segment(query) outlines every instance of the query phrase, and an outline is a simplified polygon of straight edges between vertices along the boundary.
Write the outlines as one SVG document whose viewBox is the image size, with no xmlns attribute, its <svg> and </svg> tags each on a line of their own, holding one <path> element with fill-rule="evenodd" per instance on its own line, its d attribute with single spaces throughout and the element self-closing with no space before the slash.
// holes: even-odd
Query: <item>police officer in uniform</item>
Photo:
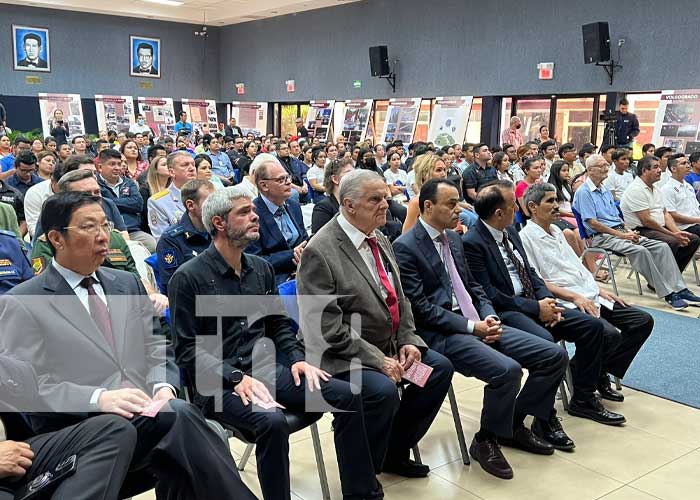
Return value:
<svg viewBox="0 0 700 500">
<path fill-rule="evenodd" d="M 0 230 L 0 295 L 4 294 L 12 288 L 22 282 L 32 278 L 34 274 L 27 258 L 14 232 L 5 230 Z"/>
<path fill-rule="evenodd" d="M 216 189 L 210 181 L 195 179 L 187 182 L 181 189 L 181 196 L 186 212 L 177 224 L 170 226 L 162 235 L 157 245 L 157 256 L 160 286 L 164 293 L 167 293 L 167 286 L 171 277 L 179 266 L 195 257 L 208 248 L 211 241 L 202 221 L 202 206 L 207 198 Z"/>
<path fill-rule="evenodd" d="M 172 181 L 168 188 L 152 195 L 147 204 L 149 226 L 153 237 L 157 240 L 168 227 L 179 222 L 180 218 L 185 214 L 185 208 L 181 198 L 181 188 L 188 181 L 196 178 L 196 170 L 193 157 L 187 152 L 177 150 L 167 156 L 167 165 Z"/>
</svg>

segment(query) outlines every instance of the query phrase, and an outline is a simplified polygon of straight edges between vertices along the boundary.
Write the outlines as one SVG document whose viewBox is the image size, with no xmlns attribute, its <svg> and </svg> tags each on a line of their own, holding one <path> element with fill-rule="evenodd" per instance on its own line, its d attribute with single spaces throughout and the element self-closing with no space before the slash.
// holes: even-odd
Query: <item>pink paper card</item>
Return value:
<svg viewBox="0 0 700 500">
<path fill-rule="evenodd" d="M 433 370 L 432 367 L 421 362 L 414 361 L 409 369 L 404 372 L 403 379 L 419 387 L 424 387 L 429 377 Z"/>
<path fill-rule="evenodd" d="M 139 415 L 153 418 L 157 415 L 162 408 L 169 401 L 165 400 L 154 400 L 151 404 L 147 405 L 141 412 Z"/>
</svg>

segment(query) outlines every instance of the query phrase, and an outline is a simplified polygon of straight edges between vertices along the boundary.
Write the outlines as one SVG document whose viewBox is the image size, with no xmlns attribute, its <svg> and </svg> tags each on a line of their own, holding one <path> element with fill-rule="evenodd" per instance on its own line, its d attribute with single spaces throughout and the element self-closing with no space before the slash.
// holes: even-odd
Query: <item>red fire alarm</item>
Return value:
<svg viewBox="0 0 700 500">
<path fill-rule="evenodd" d="M 541 80 L 549 80 L 553 79 L 554 62 L 550 62 L 548 63 L 540 63 L 537 65 L 539 78 Z"/>
</svg>

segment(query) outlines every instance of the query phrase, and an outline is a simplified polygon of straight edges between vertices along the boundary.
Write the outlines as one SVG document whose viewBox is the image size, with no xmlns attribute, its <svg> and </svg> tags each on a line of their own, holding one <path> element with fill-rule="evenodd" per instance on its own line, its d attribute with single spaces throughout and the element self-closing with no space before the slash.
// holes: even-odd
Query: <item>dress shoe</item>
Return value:
<svg viewBox="0 0 700 500">
<path fill-rule="evenodd" d="M 391 461 L 384 464 L 382 471 L 410 478 L 418 478 L 427 477 L 430 470 L 429 466 L 414 461 L 409 459 L 406 459 L 398 462 Z"/>
<path fill-rule="evenodd" d="M 615 402 L 624 402 L 624 395 L 612 388 L 609 377 L 606 373 L 600 379 L 597 385 L 597 390 L 601 398 L 607 400 Z"/>
<path fill-rule="evenodd" d="M 531 453 L 543 455 L 551 455 L 554 453 L 554 449 L 553 445 L 546 441 L 535 435 L 523 425 L 522 425 L 514 430 L 512 438 L 499 438 L 499 443 L 503 445 L 520 449 Z"/>
<path fill-rule="evenodd" d="M 480 442 L 475 438 L 472 443 L 469 450 L 470 455 L 480 464 L 484 471 L 497 477 L 503 479 L 513 479 L 513 471 L 503 454 L 496 438 L 487 438 Z"/>
<path fill-rule="evenodd" d="M 559 418 L 556 414 L 556 411 L 552 411 L 550 418 L 545 421 L 534 417 L 531 429 L 533 434 L 550 443 L 555 449 L 563 451 L 571 451 L 575 448 L 575 444 L 564 431 Z"/>
<path fill-rule="evenodd" d="M 580 401 L 572 400 L 569 405 L 568 413 L 582 418 L 587 418 L 602 424 L 616 426 L 623 425 L 626 421 L 625 416 L 607 410 L 598 399 L 594 397 L 593 399 L 586 401 Z"/>
<path fill-rule="evenodd" d="M 376 481 L 378 486 L 371 492 L 365 495 L 343 495 L 343 500 L 381 500 L 384 498 L 384 494 L 383 489 L 380 482 Z"/>
</svg>

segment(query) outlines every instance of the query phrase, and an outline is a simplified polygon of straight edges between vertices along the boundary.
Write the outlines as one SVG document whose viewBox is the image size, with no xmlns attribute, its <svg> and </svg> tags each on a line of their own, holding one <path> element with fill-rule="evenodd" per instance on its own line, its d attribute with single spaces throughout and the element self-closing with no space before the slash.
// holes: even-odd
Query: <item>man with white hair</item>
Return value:
<svg viewBox="0 0 700 500">
<path fill-rule="evenodd" d="M 273 155 L 264 153 L 257 156 L 253 161 L 250 168 L 254 172 L 259 195 L 253 202 L 256 212 L 260 218 L 260 237 L 252 242 L 246 250 L 252 254 L 261 256 L 271 264 L 275 272 L 277 284 L 282 283 L 295 274 L 303 251 L 308 239 L 299 202 L 292 199 L 292 179 L 288 172 Z"/>
<path fill-rule="evenodd" d="M 280 313 L 284 307 L 279 297 L 272 266 L 262 258 L 244 253 L 247 245 L 260 237 L 259 218 L 254 209 L 253 202 L 244 189 L 236 186 L 211 193 L 203 205 L 202 220 L 212 239 L 211 246 L 195 258 L 182 265 L 171 278 L 168 290 L 171 298 L 172 329 L 178 365 L 186 371 L 191 381 L 196 383 L 195 403 L 209 416 L 235 426 L 255 438 L 259 481 L 265 500 L 290 499 L 289 452 L 289 426 L 281 408 L 297 412 L 305 412 L 305 402 L 326 403 L 334 409 L 334 435 L 343 495 L 347 499 L 376 499 L 384 497 L 372 464 L 360 397 L 354 394 L 348 381 L 331 378 L 330 374 L 305 361 L 305 354 L 289 319 Z M 206 296 L 207 302 L 222 307 L 214 313 L 196 316 L 197 296 Z M 221 329 L 222 346 L 207 342 L 207 335 Z M 213 391 L 219 391 L 222 409 L 215 409 Z M 277 362 L 275 353 L 286 355 L 289 363 L 284 365 Z M 243 312 L 235 313 L 227 299 L 235 302 Z"/>
<path fill-rule="evenodd" d="M 517 116 L 512 116 L 510 120 L 510 127 L 504 130 L 501 136 L 501 144 L 508 144 L 513 146 L 517 149 L 521 145 L 523 144 L 523 138 L 519 130 L 522 126 L 521 119 Z"/>
<path fill-rule="evenodd" d="M 430 467 L 409 459 L 409 452 L 427 432 L 447 393 L 454 369 L 448 359 L 429 348 L 416 333 L 410 302 L 404 295 L 399 275 L 399 269 L 391 244 L 378 228 L 385 224 L 388 206 L 384 179 L 372 170 L 357 169 L 346 174 L 341 181 L 339 195 L 340 213 L 316 233 L 307 246 L 300 265 L 297 283 L 299 294 L 301 326 L 307 353 L 315 353 L 321 361 L 321 367 L 336 377 L 360 384 L 364 418 L 375 472 L 388 472 L 408 477 L 426 477 Z M 315 319 L 321 322 L 320 326 L 306 323 Z M 405 386 L 400 395 L 396 385 Z M 319 296 L 316 301 L 304 296 Z"/>
<path fill-rule="evenodd" d="M 627 229 L 618 211 L 611 193 L 602 182 L 607 178 L 609 165 L 606 159 L 601 154 L 593 154 L 586 159 L 587 179 L 575 193 L 573 207 L 580 215 L 587 233 L 592 239 L 593 246 L 602 248 L 625 255 L 633 268 L 644 276 L 659 298 L 663 298 L 669 306 L 676 310 L 686 309 L 689 304 L 700 305 L 700 299 L 688 289 L 679 270 L 670 247 L 664 242 L 644 237 L 637 232 Z"/>
</svg>

